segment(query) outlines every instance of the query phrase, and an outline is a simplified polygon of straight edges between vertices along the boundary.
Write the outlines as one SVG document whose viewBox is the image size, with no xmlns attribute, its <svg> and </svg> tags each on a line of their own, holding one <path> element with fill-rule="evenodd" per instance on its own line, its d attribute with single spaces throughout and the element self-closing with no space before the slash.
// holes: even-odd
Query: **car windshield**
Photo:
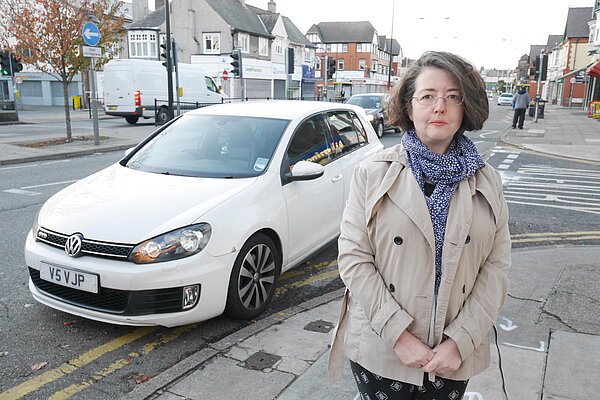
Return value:
<svg viewBox="0 0 600 400">
<path fill-rule="evenodd" d="M 512 94 L 505 93 L 500 96 L 502 97 L 511 97 L 512 99 Z"/>
<path fill-rule="evenodd" d="M 356 105 L 366 109 L 371 109 L 380 108 L 381 106 L 382 97 L 378 96 L 353 96 L 346 102 L 349 104 Z"/>
<path fill-rule="evenodd" d="M 289 120 L 234 116 L 206 115 L 186 115 L 167 127 L 126 160 L 125 166 L 132 169 L 164 174 L 213 178 L 241 178 L 258 176 L 266 169 Z"/>
</svg>

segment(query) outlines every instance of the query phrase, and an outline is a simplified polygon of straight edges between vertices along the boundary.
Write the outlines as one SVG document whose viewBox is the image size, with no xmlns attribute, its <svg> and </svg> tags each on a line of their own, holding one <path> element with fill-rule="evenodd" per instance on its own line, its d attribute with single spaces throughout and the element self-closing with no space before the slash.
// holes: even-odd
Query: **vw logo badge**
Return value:
<svg viewBox="0 0 600 400">
<path fill-rule="evenodd" d="M 79 234 L 72 234 L 67 240 L 64 247 L 67 254 L 72 257 L 76 257 L 80 255 L 82 246 L 83 235 Z"/>
</svg>

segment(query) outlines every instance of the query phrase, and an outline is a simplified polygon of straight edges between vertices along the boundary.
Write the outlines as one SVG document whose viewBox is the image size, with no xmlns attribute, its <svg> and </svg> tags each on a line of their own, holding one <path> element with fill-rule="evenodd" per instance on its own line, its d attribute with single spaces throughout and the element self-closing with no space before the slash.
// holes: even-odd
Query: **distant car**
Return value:
<svg viewBox="0 0 600 400">
<path fill-rule="evenodd" d="M 503 93 L 498 96 L 497 103 L 499 105 L 512 105 L 513 94 L 509 93 Z"/>
<path fill-rule="evenodd" d="M 264 311 L 272 298 L 279 274 L 302 262 L 306 257 L 336 239 L 355 166 L 383 148 L 361 107 L 336 103 L 300 101 L 264 101 L 217 105 L 191 111 L 157 130 L 115 164 L 75 183 L 54 195 L 42 207 L 26 240 L 25 259 L 30 273 L 29 288 L 34 298 L 41 303 L 61 311 L 103 322 L 126 325 L 152 325 L 175 326 L 206 320 L 226 312 L 235 318 L 250 319 Z"/>
<path fill-rule="evenodd" d="M 369 94 L 356 94 L 351 96 L 345 103 L 355 105 L 362 107 L 365 111 L 367 115 L 367 118 L 371 123 L 379 139 L 383 136 L 386 129 L 393 129 L 399 133 L 399 129 L 388 124 L 388 120 L 386 108 L 389 95 L 381 93 L 371 93 Z"/>
</svg>

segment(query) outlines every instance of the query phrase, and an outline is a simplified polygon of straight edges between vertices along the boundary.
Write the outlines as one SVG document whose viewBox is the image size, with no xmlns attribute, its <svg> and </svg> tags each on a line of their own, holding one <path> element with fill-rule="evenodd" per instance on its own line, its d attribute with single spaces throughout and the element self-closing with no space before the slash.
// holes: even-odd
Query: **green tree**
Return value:
<svg viewBox="0 0 600 400">
<path fill-rule="evenodd" d="M 506 88 L 506 84 L 504 80 L 500 80 L 498 81 L 497 92 L 500 93 L 504 93 Z"/>
<path fill-rule="evenodd" d="M 93 17 L 100 30 L 100 43 L 96 46 L 102 49 L 104 58 L 97 60 L 96 67 L 100 67 L 115 55 L 119 48 L 115 45 L 120 41 L 123 34 L 124 17 L 121 11 L 122 3 L 117 0 L 0 0 L 0 47 L 11 51 L 17 55 L 24 64 L 32 65 L 35 69 L 53 76 L 62 82 L 63 92 L 67 139 L 72 141 L 72 134 L 68 90 L 68 86 L 75 76 L 90 69 L 90 59 L 82 56 L 81 46 L 85 44 L 83 40 L 82 27 Z"/>
</svg>

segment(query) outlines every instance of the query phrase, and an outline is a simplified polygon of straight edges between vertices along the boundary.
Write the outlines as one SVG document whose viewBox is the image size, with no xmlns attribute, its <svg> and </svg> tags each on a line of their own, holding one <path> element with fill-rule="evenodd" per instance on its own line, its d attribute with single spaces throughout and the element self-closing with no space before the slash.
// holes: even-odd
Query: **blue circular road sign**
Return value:
<svg viewBox="0 0 600 400">
<path fill-rule="evenodd" d="M 91 22 L 87 22 L 83 27 L 82 31 L 84 42 L 90 46 L 95 46 L 99 43 L 100 39 L 100 34 L 99 29 L 95 23 Z"/>
</svg>

